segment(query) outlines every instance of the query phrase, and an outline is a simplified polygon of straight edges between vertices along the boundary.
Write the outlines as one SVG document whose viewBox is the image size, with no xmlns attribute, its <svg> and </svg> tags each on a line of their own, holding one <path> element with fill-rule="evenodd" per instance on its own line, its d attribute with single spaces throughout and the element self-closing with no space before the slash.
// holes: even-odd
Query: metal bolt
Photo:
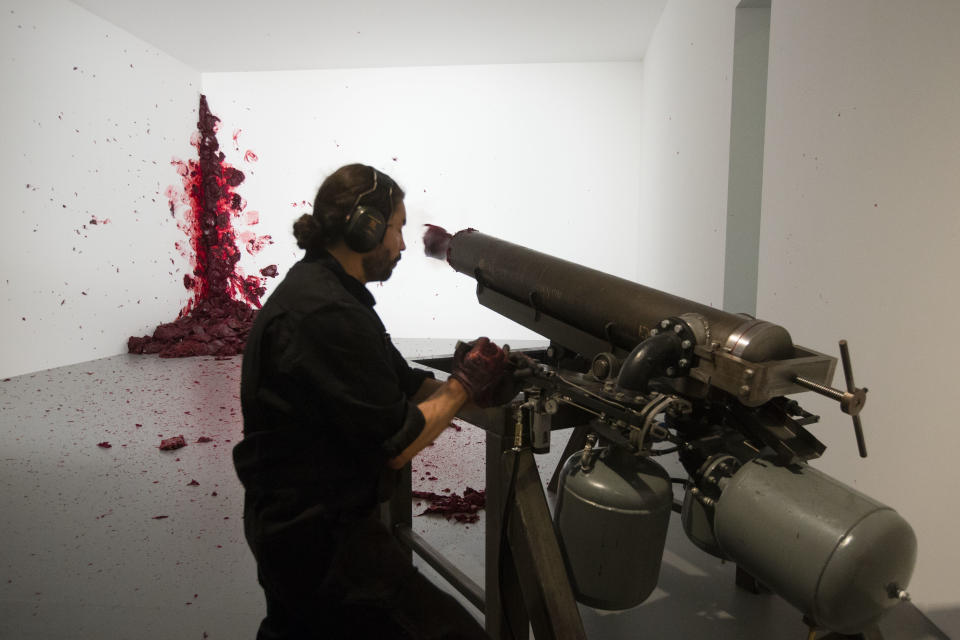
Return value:
<svg viewBox="0 0 960 640">
<path fill-rule="evenodd" d="M 692 344 L 693 343 L 689 340 L 683 340 L 681 344 L 682 349 L 686 350 L 687 349 L 691 348 Z"/>
<path fill-rule="evenodd" d="M 660 331 L 656 328 L 654 328 L 649 331 L 649 335 L 652 336 L 657 335 L 659 332 Z"/>
<path fill-rule="evenodd" d="M 681 368 L 685 368 L 689 365 L 689 361 L 687 359 L 683 358 L 678 361 L 678 366 Z"/>
<path fill-rule="evenodd" d="M 661 328 L 665 329 L 669 328 L 670 324 L 670 320 L 665 319 L 661 321 L 660 326 Z"/>
<path fill-rule="evenodd" d="M 902 601 L 910 601 L 910 594 L 899 586 L 897 583 L 892 583 L 887 586 L 887 592 L 889 597 L 893 599 L 898 599 Z"/>
<path fill-rule="evenodd" d="M 668 367 L 666 370 L 666 375 L 671 376 L 675 375 L 676 371 L 674 367 Z"/>
<path fill-rule="evenodd" d="M 740 395 L 744 396 L 748 396 L 750 392 L 751 389 L 749 385 L 744 385 L 740 387 Z"/>
<path fill-rule="evenodd" d="M 753 378 L 755 374 L 755 370 L 747 368 L 744 373 L 745 378 L 749 380 Z"/>
<path fill-rule="evenodd" d="M 675 324 L 673 328 L 674 332 L 678 334 L 682 333 L 684 329 L 683 325 L 679 324 Z"/>
</svg>

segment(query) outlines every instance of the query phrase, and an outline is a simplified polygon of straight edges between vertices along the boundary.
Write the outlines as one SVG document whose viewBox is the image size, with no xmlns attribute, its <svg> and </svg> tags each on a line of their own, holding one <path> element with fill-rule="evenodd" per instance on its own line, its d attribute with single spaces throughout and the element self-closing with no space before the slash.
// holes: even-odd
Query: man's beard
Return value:
<svg viewBox="0 0 960 640">
<path fill-rule="evenodd" d="M 394 259 L 391 258 L 389 250 L 381 245 L 372 251 L 362 256 L 362 264 L 365 276 L 367 282 L 385 281 L 388 280 L 400 259 L 399 255 Z"/>
</svg>

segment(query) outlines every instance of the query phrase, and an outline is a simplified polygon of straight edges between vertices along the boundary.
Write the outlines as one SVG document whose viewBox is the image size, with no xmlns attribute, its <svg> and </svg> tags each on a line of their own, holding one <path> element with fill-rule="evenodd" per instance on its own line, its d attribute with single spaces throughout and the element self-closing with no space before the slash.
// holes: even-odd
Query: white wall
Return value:
<svg viewBox="0 0 960 640">
<path fill-rule="evenodd" d="M 672 0 L 666 7 L 644 59 L 644 77 L 640 224 L 638 242 L 640 261 L 636 281 L 718 308 L 722 307 L 731 103 L 732 50 L 734 39 L 734 1 Z"/>
<path fill-rule="evenodd" d="M 858 459 L 850 422 L 829 402 L 806 401 L 826 419 L 814 431 L 829 447 L 819 467 L 898 509 L 913 525 L 919 537 L 919 559 L 911 590 L 917 603 L 950 635 L 960 635 L 960 552 L 954 534 L 959 522 L 956 489 L 960 484 L 960 432 L 956 427 L 956 366 L 960 353 L 954 327 L 960 308 L 955 282 L 960 269 L 960 85 L 957 74 L 960 67 L 960 4 L 949 0 L 910 2 L 773 0 L 772 12 L 758 306 L 759 316 L 788 325 L 798 343 L 836 355 L 838 338 L 849 339 L 856 381 L 871 390 L 863 418 L 870 457 Z"/>
<path fill-rule="evenodd" d="M 960 27 L 960 4 L 930 0 L 918 3 L 773 0 L 772 9 L 757 315 L 788 327 L 797 343 L 836 355 L 838 338 L 849 339 L 857 382 L 872 389 L 864 416 L 869 458 L 858 458 L 850 422 L 833 403 L 808 393 L 797 397 L 823 419 L 812 431 L 829 446 L 818 467 L 899 510 L 915 527 L 921 548 L 911 590 L 916 603 L 948 634 L 960 634 L 960 587 L 956 580 L 960 554 L 952 535 L 958 521 L 954 489 L 960 482 L 954 454 L 960 446 L 952 405 L 954 366 L 960 352 L 951 327 L 960 310 L 953 279 L 960 269 L 960 215 L 956 204 L 960 199 L 960 85 L 956 80 L 960 51 L 954 35 Z M 713 304 L 720 302 L 729 130 L 730 78 L 735 2 L 670 1 L 645 61 L 642 199 L 642 235 L 652 228 L 669 241 L 659 245 L 684 255 L 652 251 L 646 265 L 656 286 Z"/>
<path fill-rule="evenodd" d="M 425 222 L 456 230 L 468 227 L 629 278 L 636 270 L 640 121 L 641 63 L 602 63 L 373 69 L 273 73 L 203 74 L 203 87 L 213 111 L 223 119 L 221 141 L 240 128 L 236 143 L 226 144 L 227 158 L 249 173 L 240 189 L 250 208 L 261 212 L 259 233 L 270 233 L 276 242 L 256 258 L 259 265 L 278 263 L 282 274 L 302 255 L 291 235 L 292 221 L 309 210 L 321 180 L 338 167 L 354 161 L 372 164 L 393 176 L 407 193 L 406 253 L 390 282 L 372 288 L 387 328 L 395 337 L 472 338 L 481 335 L 512 339 L 536 337 L 528 331 L 476 304 L 475 281 L 423 255 L 422 235 Z M 259 157 L 256 163 L 244 163 L 242 157 L 249 148 Z"/>
<path fill-rule="evenodd" d="M 163 190 L 179 180 L 169 164 L 172 154 L 190 158 L 189 133 L 195 126 L 200 74 L 65 0 L 8 0 L 0 13 L 0 77 L 3 87 L 2 158 L 0 215 L 4 223 L 3 251 L 0 255 L 0 377 L 122 353 L 129 335 L 145 333 L 160 322 L 172 320 L 187 297 L 181 275 L 187 266 L 173 245 L 184 237 L 172 222 Z"/>
</svg>

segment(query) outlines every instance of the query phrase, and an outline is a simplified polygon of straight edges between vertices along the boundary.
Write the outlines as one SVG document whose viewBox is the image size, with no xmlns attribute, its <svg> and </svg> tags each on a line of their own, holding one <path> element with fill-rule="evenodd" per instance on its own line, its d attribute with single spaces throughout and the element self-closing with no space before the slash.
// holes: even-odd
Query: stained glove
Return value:
<svg viewBox="0 0 960 640">
<path fill-rule="evenodd" d="M 521 385 L 517 373 L 529 371 L 533 361 L 521 354 L 511 354 L 508 345 L 501 348 L 484 336 L 475 341 L 467 343 L 459 342 L 455 350 L 452 376 L 461 382 L 473 403 L 482 408 L 500 405 L 509 402 L 520 390 Z"/>
</svg>

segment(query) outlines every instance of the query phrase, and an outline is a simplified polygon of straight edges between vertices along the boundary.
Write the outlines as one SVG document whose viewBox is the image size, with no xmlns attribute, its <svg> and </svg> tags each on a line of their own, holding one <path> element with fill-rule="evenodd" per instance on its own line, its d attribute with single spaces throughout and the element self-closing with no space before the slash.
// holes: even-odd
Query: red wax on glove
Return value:
<svg viewBox="0 0 960 640">
<path fill-rule="evenodd" d="M 463 385 L 471 400 L 480 407 L 487 407 L 500 403 L 502 394 L 498 393 L 504 381 L 509 379 L 513 369 L 508 358 L 508 353 L 484 336 L 471 343 L 459 343 L 454 356 L 454 368 L 451 376 L 459 381 Z"/>
</svg>

